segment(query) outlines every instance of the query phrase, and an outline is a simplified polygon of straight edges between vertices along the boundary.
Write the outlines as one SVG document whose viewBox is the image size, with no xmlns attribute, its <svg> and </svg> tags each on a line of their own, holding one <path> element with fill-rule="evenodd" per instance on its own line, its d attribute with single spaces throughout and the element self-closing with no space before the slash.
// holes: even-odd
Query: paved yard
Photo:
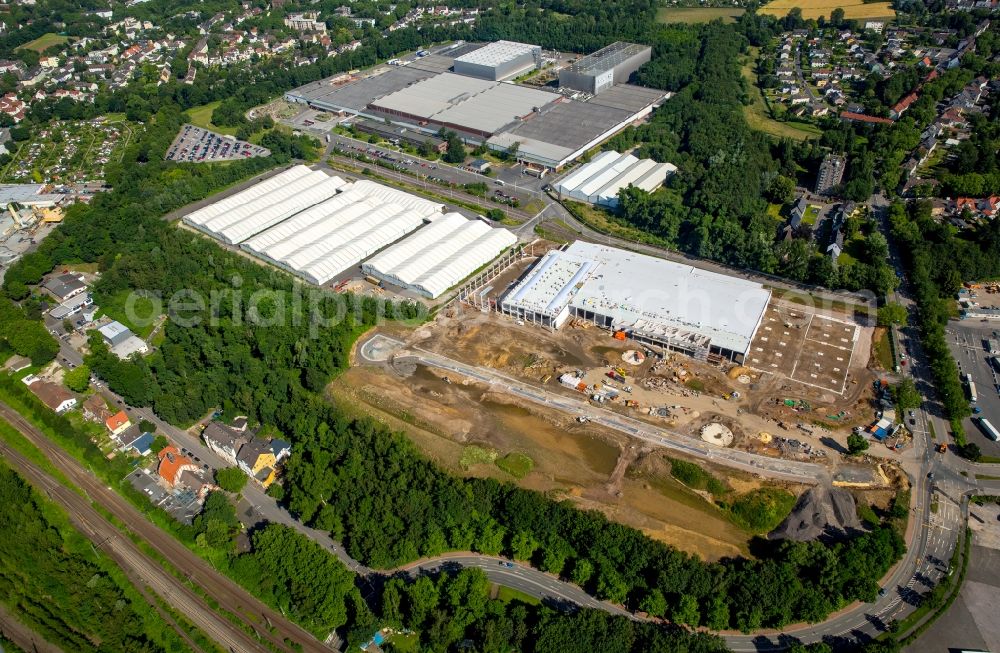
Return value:
<svg viewBox="0 0 1000 653">
<path fill-rule="evenodd" d="M 995 428 L 1000 428 L 1000 377 L 997 370 L 990 362 L 991 355 L 987 352 L 983 341 L 987 338 L 993 338 L 994 330 L 1000 329 L 1000 324 L 968 321 L 950 322 L 947 328 L 946 338 L 952 354 L 961 372 L 970 375 L 977 388 L 977 407 L 981 409 L 980 416 L 986 417 Z M 985 455 L 1000 456 L 1000 443 L 990 440 L 972 419 L 968 418 L 963 422 L 968 441 L 977 444 Z"/>
<path fill-rule="evenodd" d="M 970 513 L 980 518 L 970 518 L 969 524 L 974 534 L 968 573 L 958 598 L 951 607 L 917 642 L 905 649 L 905 653 L 948 653 L 961 650 L 974 651 L 1000 651 L 1000 554 L 1000 516 L 1000 506 L 993 504 L 981 507 L 973 504 L 970 508 Z"/>
</svg>

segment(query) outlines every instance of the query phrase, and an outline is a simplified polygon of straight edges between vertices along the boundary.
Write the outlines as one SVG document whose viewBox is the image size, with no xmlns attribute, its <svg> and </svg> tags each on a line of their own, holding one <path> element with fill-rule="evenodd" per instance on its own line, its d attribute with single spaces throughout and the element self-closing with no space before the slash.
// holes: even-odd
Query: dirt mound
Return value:
<svg viewBox="0 0 1000 653">
<path fill-rule="evenodd" d="M 838 540 L 862 530 L 861 524 L 857 515 L 855 501 L 850 492 L 842 488 L 814 487 L 802 494 L 791 512 L 784 522 L 768 535 L 768 539 L 789 539 L 799 541 L 806 541 L 821 539 L 825 541 Z"/>
</svg>

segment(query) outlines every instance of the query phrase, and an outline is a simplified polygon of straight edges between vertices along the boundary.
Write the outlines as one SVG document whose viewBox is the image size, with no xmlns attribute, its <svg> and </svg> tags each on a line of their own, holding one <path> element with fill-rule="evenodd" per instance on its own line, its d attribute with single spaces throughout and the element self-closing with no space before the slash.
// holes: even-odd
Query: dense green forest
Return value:
<svg viewBox="0 0 1000 653">
<path fill-rule="evenodd" d="M 74 530 L 63 513 L 42 498 L 16 473 L 0 461 L 0 528 L 4 534 L 3 554 L 0 558 L 0 600 L 34 631 L 64 651 L 116 651 L 142 653 L 183 649 L 186 645 L 150 605 L 146 604 L 112 561 L 94 552 L 89 542 Z"/>
<path fill-rule="evenodd" d="M 689 653 L 715 653 L 727 650 L 720 639 L 707 635 L 689 635 L 683 631 L 611 616 L 600 611 L 584 610 L 568 615 L 550 608 L 521 602 L 490 598 L 490 582 L 480 569 L 465 569 L 453 575 L 423 576 L 414 581 L 392 578 L 384 587 L 381 597 L 380 623 L 391 628 L 414 630 L 422 650 L 444 651 L 453 649 L 464 640 L 476 642 L 475 650 L 484 653 L 505 653 L 509 651 L 528 653 L 625 653 L 636 650 L 652 653 L 684 652 Z M 390 639 L 389 650 L 397 649 Z"/>
<path fill-rule="evenodd" d="M 0 297 L 0 344 L 5 349 L 19 355 L 28 357 L 36 365 L 45 363 L 54 359 L 59 349 L 58 342 L 46 329 L 37 316 L 32 316 L 23 308 L 6 297 Z"/>
</svg>

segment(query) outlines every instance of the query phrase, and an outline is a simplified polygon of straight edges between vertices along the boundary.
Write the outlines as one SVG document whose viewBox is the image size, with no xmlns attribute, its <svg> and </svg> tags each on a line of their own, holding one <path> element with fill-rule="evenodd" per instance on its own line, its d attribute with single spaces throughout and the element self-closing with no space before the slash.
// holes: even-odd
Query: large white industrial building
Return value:
<svg viewBox="0 0 1000 653">
<path fill-rule="evenodd" d="M 508 230 L 490 227 L 480 220 L 469 220 L 457 213 L 449 213 L 433 219 L 429 225 L 370 259 L 362 267 L 364 272 L 433 299 L 466 278 L 485 263 L 494 259 L 505 249 L 515 244 L 518 239 Z"/>
<path fill-rule="evenodd" d="M 541 46 L 501 40 L 486 45 L 454 59 L 453 68 L 456 73 L 498 81 L 519 75 L 535 69 L 540 65 L 542 53 Z"/>
<path fill-rule="evenodd" d="M 334 196 L 347 182 L 336 176 L 332 177 L 321 171 L 312 171 L 305 166 L 296 166 L 291 169 L 218 203 L 208 206 L 185 217 L 186 223 L 229 244 L 238 244 L 247 238 L 280 222 L 312 205 Z M 258 192 L 258 186 L 266 186 L 269 190 Z"/>
<path fill-rule="evenodd" d="M 314 284 L 322 285 L 384 247 L 416 230 L 433 217 L 441 215 L 443 205 L 365 180 L 353 184 L 339 195 L 283 223 L 263 232 L 243 243 L 243 248 L 276 265 L 299 275 Z"/>
<path fill-rule="evenodd" d="M 183 219 L 186 224 L 318 285 L 324 285 L 390 245 L 397 243 L 365 265 L 366 272 L 426 297 L 435 298 L 513 245 L 517 238 L 507 230 L 493 229 L 481 221 L 468 221 L 458 213 L 443 214 L 444 205 L 367 180 L 353 182 L 299 165 L 189 214 Z"/>
<path fill-rule="evenodd" d="M 394 120 L 399 119 L 436 130 L 442 127 L 485 139 L 531 115 L 540 108 L 562 99 L 560 95 L 539 89 L 449 73 L 442 74 L 416 82 L 405 88 L 377 99 L 368 106 L 376 115 Z"/>
<path fill-rule="evenodd" d="M 615 151 L 603 151 L 591 161 L 565 177 L 554 185 L 555 189 L 563 195 L 578 200 L 612 208 L 618 207 L 618 191 L 631 185 L 648 192 L 652 192 L 663 184 L 667 178 L 678 169 L 670 163 L 658 163 L 648 159 L 640 159 L 630 154 L 621 154 Z"/>
<path fill-rule="evenodd" d="M 770 291 L 757 283 L 615 248 L 577 241 L 564 250 L 554 250 L 545 255 L 501 301 L 500 310 L 519 319 L 558 329 L 572 316 L 617 331 L 623 331 L 631 338 L 650 346 L 684 353 L 701 360 L 713 358 L 742 361 L 759 326 L 770 299 Z"/>
</svg>

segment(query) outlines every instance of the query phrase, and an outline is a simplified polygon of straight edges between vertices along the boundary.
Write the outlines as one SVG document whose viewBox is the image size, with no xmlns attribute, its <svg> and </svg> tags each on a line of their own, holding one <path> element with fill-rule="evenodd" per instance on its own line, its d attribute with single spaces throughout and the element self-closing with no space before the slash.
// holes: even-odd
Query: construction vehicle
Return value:
<svg viewBox="0 0 1000 653">
<path fill-rule="evenodd" d="M 625 332 L 618 330 L 620 331 L 615 331 L 613 334 L 614 339 L 621 341 L 625 341 L 627 337 Z"/>
<path fill-rule="evenodd" d="M 624 405 L 628 408 L 638 408 L 640 407 L 638 402 L 634 400 L 630 399 L 625 399 L 624 401 Z"/>
<path fill-rule="evenodd" d="M 606 372 L 606 376 L 617 382 L 624 383 L 626 380 L 624 376 L 613 370 Z"/>
</svg>

